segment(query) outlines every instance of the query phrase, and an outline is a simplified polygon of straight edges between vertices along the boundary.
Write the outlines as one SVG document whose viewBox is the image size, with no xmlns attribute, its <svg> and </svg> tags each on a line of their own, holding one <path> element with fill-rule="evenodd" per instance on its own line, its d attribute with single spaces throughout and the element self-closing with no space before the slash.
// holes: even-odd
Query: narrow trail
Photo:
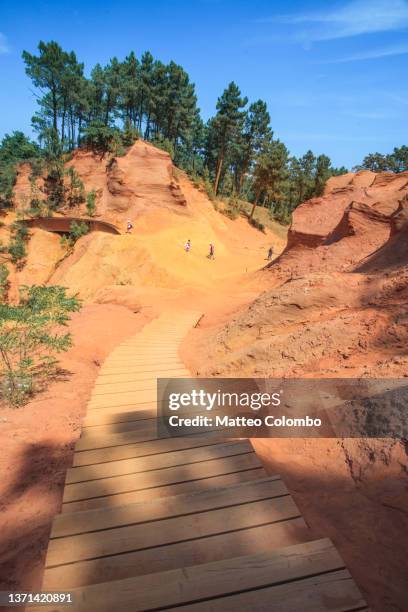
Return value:
<svg viewBox="0 0 408 612">
<path fill-rule="evenodd" d="M 227 440 L 217 434 L 158 439 L 156 427 L 156 381 L 158 377 L 186 377 L 190 375 L 179 358 L 178 349 L 181 341 L 200 316 L 198 312 L 180 312 L 161 316 L 115 349 L 103 364 L 89 402 L 81 437 L 76 445 L 73 466 L 67 473 L 61 513 L 55 517 L 49 543 L 42 590 L 73 591 L 75 604 L 69 608 L 79 612 L 128 612 L 169 609 L 224 611 L 228 610 L 325 611 L 367 610 L 364 600 L 332 543 L 327 539 L 315 540 L 279 475 L 268 476 L 248 440 Z M 54 604 L 52 611 L 65 609 Z"/>
</svg>

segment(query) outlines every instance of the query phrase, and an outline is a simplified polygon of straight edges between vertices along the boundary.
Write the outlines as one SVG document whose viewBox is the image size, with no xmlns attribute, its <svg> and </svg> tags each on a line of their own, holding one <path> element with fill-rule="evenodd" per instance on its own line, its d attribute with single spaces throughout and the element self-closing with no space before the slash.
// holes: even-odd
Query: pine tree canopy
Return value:
<svg viewBox="0 0 408 612">
<path fill-rule="evenodd" d="M 123 60 L 114 57 L 104 66 L 98 63 L 87 73 L 73 51 L 67 52 L 55 41 L 40 42 L 36 53 L 23 52 L 26 73 L 35 87 L 38 109 L 31 121 L 40 146 L 28 140 L 20 131 L 5 137 L 0 147 L 0 205 L 10 202 L 15 175 L 14 166 L 18 161 L 43 156 L 50 165 L 50 186 L 61 183 L 54 176 L 62 154 L 79 146 L 89 147 L 98 152 L 115 155 L 141 137 L 168 151 L 177 164 L 195 177 L 200 177 L 213 197 L 219 193 L 236 201 L 244 197 L 254 204 L 253 215 L 257 205 L 268 206 L 281 220 L 288 221 L 294 208 L 307 199 L 322 195 L 327 179 L 334 175 L 347 172 L 346 168 L 334 168 L 326 154 L 316 155 L 310 150 L 300 157 L 291 157 L 284 144 L 274 138 L 266 102 L 262 100 L 249 102 L 235 82 L 230 82 L 218 98 L 214 115 L 204 125 L 197 103 L 195 87 L 186 71 L 174 61 L 165 64 L 146 51 L 138 58 L 132 50 Z M 360 167 L 376 171 L 388 170 L 402 172 L 408 169 L 408 147 L 401 146 L 388 155 L 376 153 L 367 156 Z M 51 199 L 57 205 L 62 196 L 58 191 Z"/>
</svg>

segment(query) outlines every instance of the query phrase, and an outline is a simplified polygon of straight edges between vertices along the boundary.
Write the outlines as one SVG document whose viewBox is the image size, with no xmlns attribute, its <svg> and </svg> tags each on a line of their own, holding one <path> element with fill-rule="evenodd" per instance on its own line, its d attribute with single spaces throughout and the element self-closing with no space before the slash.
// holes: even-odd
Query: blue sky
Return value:
<svg viewBox="0 0 408 612">
<path fill-rule="evenodd" d="M 235 80 L 249 100 L 264 99 L 268 104 L 275 136 L 283 140 L 293 154 L 300 155 L 310 148 L 316 153 L 327 153 L 336 165 L 354 166 L 369 152 L 379 151 L 384 153 L 408 142 L 407 116 L 408 112 L 408 0 L 295 1 L 235 0 L 153 0 L 149 2 L 89 0 L 48 1 L 0 0 L 0 137 L 18 128 L 30 133 L 30 120 L 36 105 L 30 82 L 25 75 L 21 54 L 23 49 L 34 53 L 39 40 L 56 40 L 67 50 L 74 50 L 89 71 L 96 62 L 107 63 L 112 56 L 122 58 L 132 49 L 139 56 L 145 49 L 164 62 L 173 59 L 187 70 L 196 86 L 200 107 L 205 120 L 214 113 L 217 98 L 229 81 Z"/>
</svg>

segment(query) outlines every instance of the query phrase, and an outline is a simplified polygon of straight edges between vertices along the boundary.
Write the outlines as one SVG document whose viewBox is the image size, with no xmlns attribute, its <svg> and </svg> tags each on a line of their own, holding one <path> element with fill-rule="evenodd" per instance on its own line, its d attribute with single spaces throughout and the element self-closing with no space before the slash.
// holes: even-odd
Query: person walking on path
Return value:
<svg viewBox="0 0 408 612">
<path fill-rule="evenodd" d="M 270 260 L 272 259 L 273 255 L 273 250 L 272 246 L 271 246 L 268 251 L 267 259 Z"/>
<path fill-rule="evenodd" d="M 190 239 L 188 239 L 184 247 L 185 250 L 188 254 L 190 251 L 191 247 L 191 243 Z"/>
<path fill-rule="evenodd" d="M 127 222 L 127 226 L 126 233 L 130 234 L 132 232 L 133 226 L 132 222 L 129 219 Z"/>
<path fill-rule="evenodd" d="M 208 258 L 211 259 L 215 259 L 215 251 L 213 243 L 210 243 L 209 247 L 209 251 Z"/>
</svg>

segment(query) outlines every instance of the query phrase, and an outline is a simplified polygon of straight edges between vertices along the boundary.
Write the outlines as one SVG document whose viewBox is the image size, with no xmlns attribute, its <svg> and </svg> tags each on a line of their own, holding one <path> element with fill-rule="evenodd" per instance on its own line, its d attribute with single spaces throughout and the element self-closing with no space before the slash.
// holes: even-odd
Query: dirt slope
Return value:
<svg viewBox="0 0 408 612">
<path fill-rule="evenodd" d="M 258 275 L 270 288 L 212 337 L 207 338 L 204 351 L 219 356 L 212 367 L 213 373 L 230 373 L 237 370 L 245 375 L 376 376 L 398 376 L 408 372 L 408 359 L 405 348 L 408 332 L 405 306 L 408 296 L 408 173 L 395 174 L 365 172 L 331 179 L 323 197 L 305 202 L 295 212 L 286 247 L 281 256 Z M 194 367 L 198 368 L 199 359 L 195 357 Z"/>
<path fill-rule="evenodd" d="M 142 141 L 137 141 L 123 157 L 111 159 L 83 150 L 76 151 L 67 166 L 73 166 L 83 182 L 86 192 L 94 190 L 97 196 L 96 218 L 113 223 L 124 233 L 118 236 L 95 232 L 80 239 L 76 244 L 72 254 L 62 251 L 56 236 L 36 230 L 28 250 L 27 264 L 17 280 L 22 282 L 62 284 L 87 301 L 124 304 L 132 308 L 159 302 L 159 294 L 172 302 L 200 299 L 212 294 L 217 294 L 231 284 L 241 286 L 237 279 L 244 276 L 243 283 L 253 284 L 250 273 L 264 267 L 266 252 L 271 244 L 277 254 L 284 248 L 284 240 L 268 231 L 264 234 L 253 228 L 242 218 L 233 221 L 216 211 L 207 196 L 194 187 L 185 175 L 175 170 L 168 154 Z M 20 167 L 16 187 L 16 201 L 26 200 L 29 187 L 29 168 L 26 163 Z M 61 212 L 72 216 L 86 214 L 85 205 Z M 210 241 L 215 245 L 215 261 L 210 261 L 207 257 Z M 131 235 L 124 234 L 129 219 L 135 227 Z M 184 245 L 189 238 L 192 244 L 191 253 L 185 253 Z"/>
<path fill-rule="evenodd" d="M 339 177 L 334 177 L 328 181 L 324 195 L 320 198 L 315 198 L 300 205 L 294 215 L 293 222 L 288 234 L 288 244 L 274 271 L 279 271 L 284 275 L 297 275 L 312 271 L 345 271 L 353 269 L 357 264 L 383 246 L 396 231 L 396 225 L 401 222 L 401 218 L 408 219 L 408 172 L 396 175 L 392 173 L 375 174 L 369 171 L 363 171 L 354 175 L 350 173 Z"/>
<path fill-rule="evenodd" d="M 305 202 L 295 212 L 287 246 L 281 257 L 257 275 L 268 288 L 250 304 L 228 319 L 203 319 L 201 329 L 192 331 L 183 348 L 184 359 L 199 376 L 298 377 L 408 377 L 408 240 L 407 207 L 408 175 L 378 174 L 364 172 L 330 179 L 323 197 Z M 406 442 L 393 440 L 276 439 L 254 441 L 255 447 L 271 473 L 279 473 L 285 477 L 306 519 L 335 542 L 373 610 L 377 612 L 405 610 L 408 596 L 405 573 L 408 524 L 408 498 L 407 491 L 408 453 Z"/>
</svg>

